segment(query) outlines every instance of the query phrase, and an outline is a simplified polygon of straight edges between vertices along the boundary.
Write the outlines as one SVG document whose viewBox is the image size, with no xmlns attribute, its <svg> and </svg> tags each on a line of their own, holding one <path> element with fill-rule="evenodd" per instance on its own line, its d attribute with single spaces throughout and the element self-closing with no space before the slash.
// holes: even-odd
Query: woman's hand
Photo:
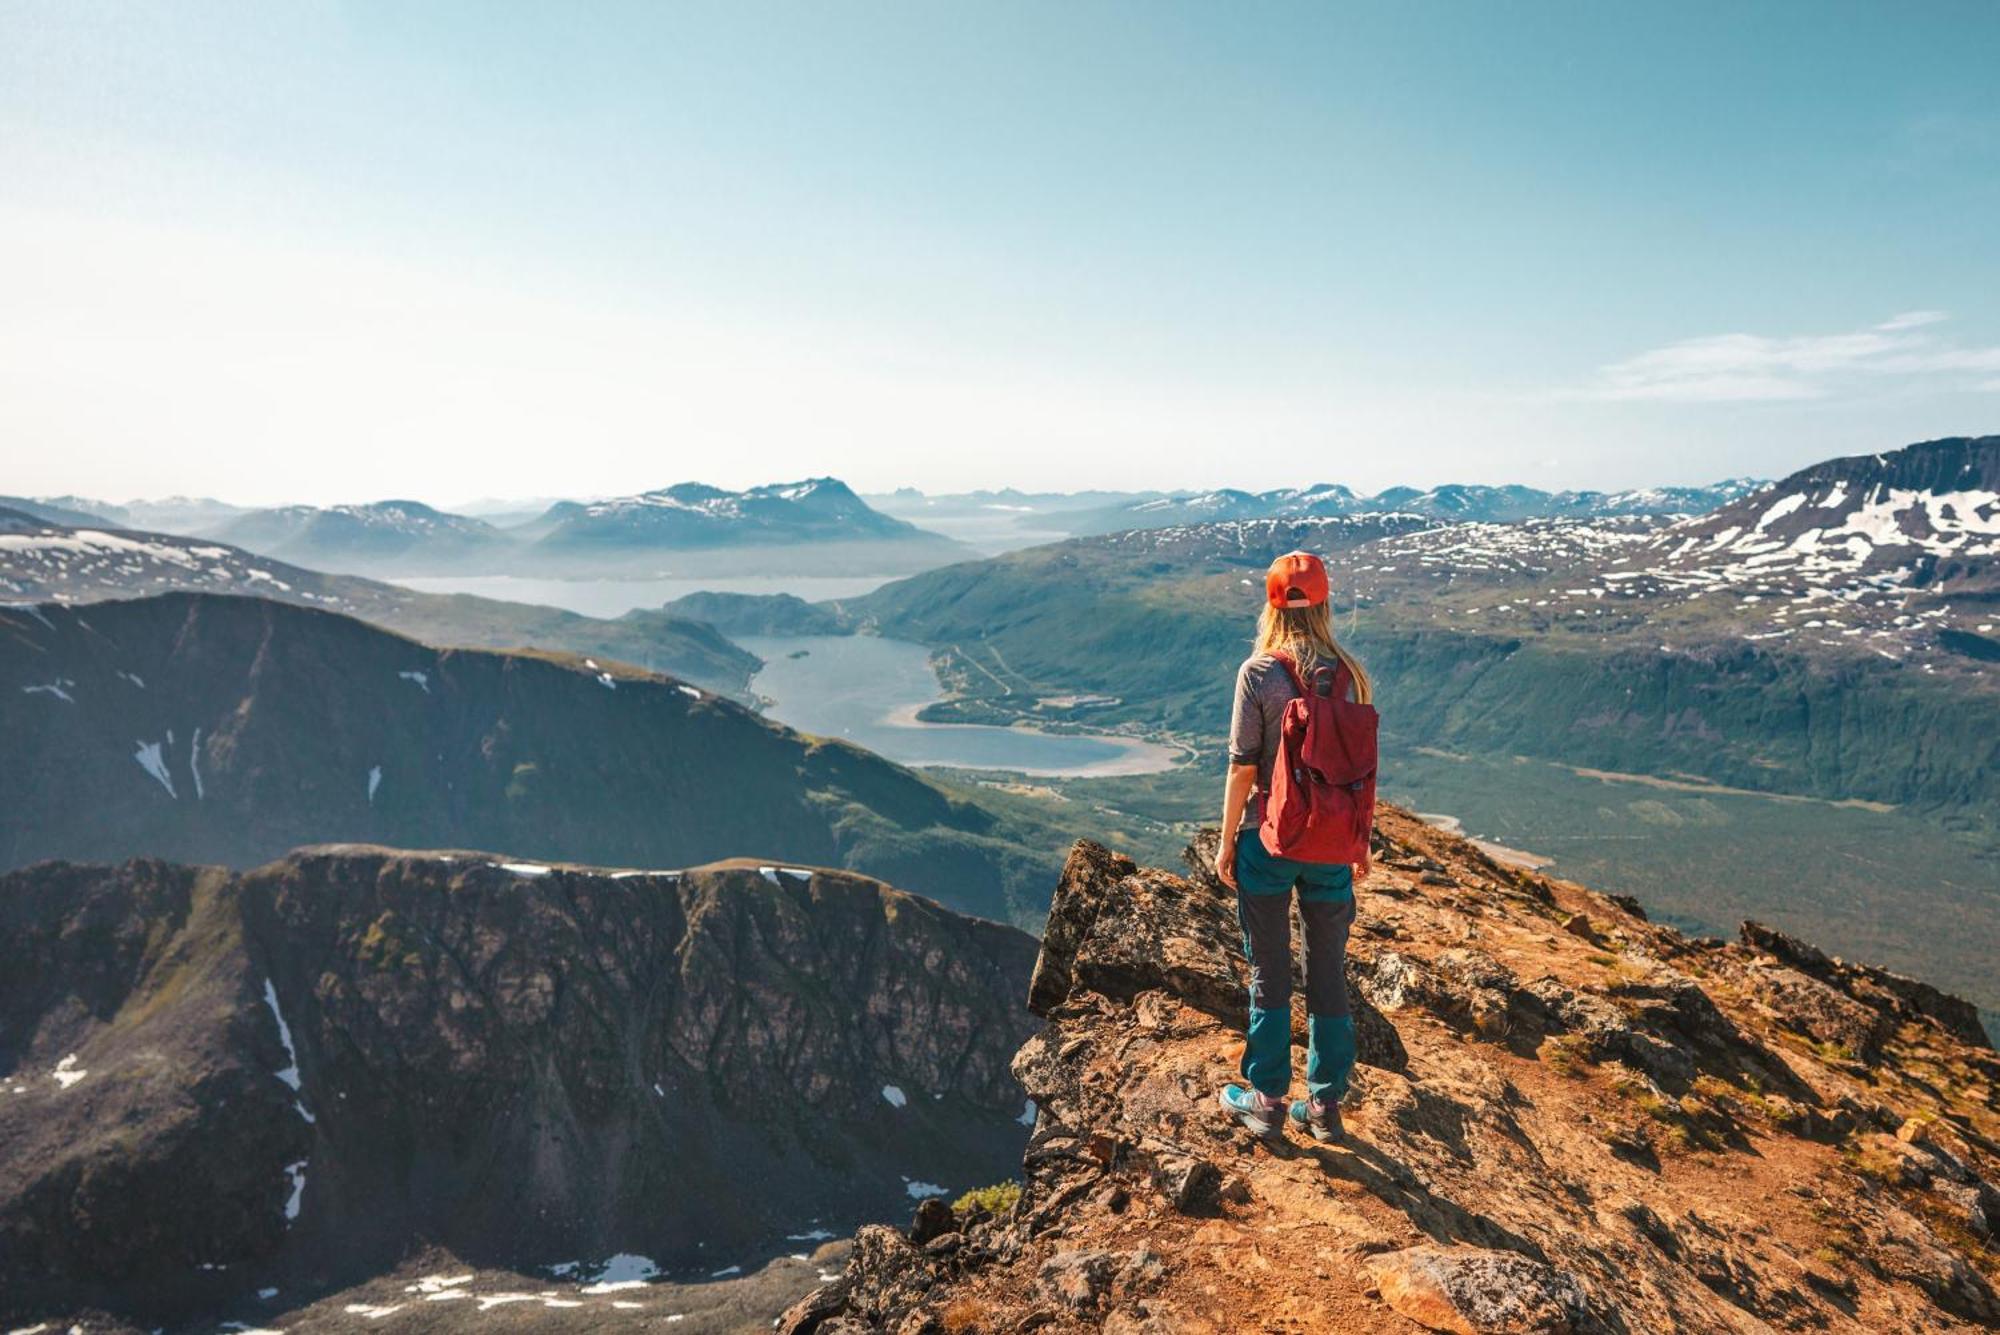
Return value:
<svg viewBox="0 0 2000 1335">
<path fill-rule="evenodd" d="M 1235 859 L 1237 834 L 1232 831 L 1225 831 L 1219 841 L 1215 864 L 1215 871 L 1220 880 L 1232 890 L 1238 889 L 1235 868 Z"/>
<path fill-rule="evenodd" d="M 1352 886 L 1357 890 L 1372 871 L 1372 860 L 1367 857 L 1352 865 Z"/>
</svg>

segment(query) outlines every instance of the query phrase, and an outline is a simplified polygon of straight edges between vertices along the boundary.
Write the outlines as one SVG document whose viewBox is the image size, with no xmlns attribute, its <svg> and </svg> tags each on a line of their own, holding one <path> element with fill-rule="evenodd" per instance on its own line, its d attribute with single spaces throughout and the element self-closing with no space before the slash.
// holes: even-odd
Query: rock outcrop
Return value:
<svg viewBox="0 0 2000 1335">
<path fill-rule="evenodd" d="M 309 849 L 244 874 L 144 860 L 113 867 L 46 863 L 0 877 L 0 1321 L 25 1323 L 96 1308 L 150 1326 L 210 1313 L 270 1288 L 284 1297 L 255 1311 L 266 1326 L 297 1304 L 393 1268 L 419 1242 L 439 1245 L 470 1266 L 558 1274 L 621 1254 L 644 1269 L 726 1270 L 902 1212 L 913 1197 L 1003 1178 L 1022 1153 L 1024 1096 L 1007 1063 L 1036 1024 L 1021 1006 L 1035 950 L 1033 939 L 845 872 L 726 864 L 680 872 L 602 872 L 487 857 L 336 847 Z"/>
<path fill-rule="evenodd" d="M 1742 944 L 1691 940 L 1618 899 L 1495 863 L 1473 846 L 1390 808 L 1378 820 L 1377 869 L 1362 888 L 1349 975 L 1365 1040 L 1342 1145 L 1259 1140 L 1218 1114 L 1214 1091 L 1235 1073 L 1244 992 L 1232 904 L 1205 870 L 1208 849 L 1190 850 L 1191 878 L 1143 868 L 1087 843 L 1073 850 L 1055 895 L 1030 1000 L 1048 1024 L 1022 1047 L 1013 1068 L 1039 1108 L 1014 1206 L 926 1221 L 922 1243 L 891 1227 L 864 1228 L 843 1275 L 786 1313 L 785 1335 L 1026 1331 L 1570 1332 L 1975 1330 L 1998 1326 L 2000 1061 L 1954 1001 L 1751 928 Z"/>
</svg>

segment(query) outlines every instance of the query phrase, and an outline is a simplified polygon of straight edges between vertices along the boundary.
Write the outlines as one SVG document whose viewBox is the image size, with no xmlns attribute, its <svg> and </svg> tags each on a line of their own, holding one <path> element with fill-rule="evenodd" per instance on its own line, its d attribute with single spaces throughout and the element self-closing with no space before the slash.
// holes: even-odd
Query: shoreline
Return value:
<svg viewBox="0 0 2000 1335">
<path fill-rule="evenodd" d="M 1077 738 L 1107 743 L 1123 754 L 1081 766 L 1038 766 L 1032 767 L 914 762 L 912 768 L 970 770 L 1014 773 L 1036 777 L 1085 778 L 1126 777 L 1166 772 L 1180 763 L 1182 748 L 1142 738 L 1096 732 L 1050 733 L 1029 725 L 1009 725 L 970 723 L 939 723 L 919 719 L 916 715 L 939 700 L 909 703 L 885 713 L 878 721 L 890 727 L 931 730 L 969 729 L 1025 733 L 1052 739 Z"/>
</svg>

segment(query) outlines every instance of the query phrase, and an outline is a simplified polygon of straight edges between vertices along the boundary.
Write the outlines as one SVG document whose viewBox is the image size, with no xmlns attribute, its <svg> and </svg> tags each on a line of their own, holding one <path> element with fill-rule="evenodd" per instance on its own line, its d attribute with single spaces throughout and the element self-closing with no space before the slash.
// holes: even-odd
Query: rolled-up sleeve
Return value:
<svg viewBox="0 0 2000 1335">
<path fill-rule="evenodd" d="M 1264 749 L 1264 717 L 1257 695 L 1257 680 L 1252 676 L 1251 663 L 1246 661 L 1238 671 L 1235 688 L 1228 745 L 1229 762 L 1233 765 L 1254 765 L 1261 761 Z"/>
</svg>

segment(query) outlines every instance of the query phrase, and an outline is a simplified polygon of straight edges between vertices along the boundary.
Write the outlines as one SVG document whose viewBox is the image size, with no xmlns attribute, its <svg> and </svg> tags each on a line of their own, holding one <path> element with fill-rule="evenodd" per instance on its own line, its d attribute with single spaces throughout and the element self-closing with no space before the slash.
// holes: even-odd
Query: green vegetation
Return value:
<svg viewBox="0 0 2000 1335">
<path fill-rule="evenodd" d="M 1992 729 L 1965 725 L 1992 682 L 1896 667 L 1864 650 L 1772 653 L 1736 637 L 1729 599 L 1679 605 L 1675 634 L 1711 637 L 1699 651 L 1664 653 L 1642 605 L 1618 605 L 1602 616 L 1509 627 L 1472 610 L 1501 596 L 1489 576 L 1463 581 L 1406 571 L 1359 603 L 1335 590 L 1342 632 L 1372 667 L 1384 711 L 1383 796 L 1420 810 L 1451 813 L 1481 837 L 1552 860 L 1547 870 L 1599 889 L 1636 895 L 1652 916 L 1699 934 L 1733 935 L 1742 918 L 1764 920 L 1845 956 L 1881 962 L 2000 1009 L 2000 990 L 1987 963 L 2000 947 L 2000 771 Z M 1228 682 L 1246 650 L 1256 606 L 1254 576 L 1274 552 L 1153 536 L 1072 541 L 928 572 L 835 607 L 848 622 L 927 644 L 954 699 L 929 716 L 1002 723 L 1026 716 L 1048 725 L 1042 699 L 1093 692 L 1116 699 L 1086 716 L 1091 726 L 1135 728 L 1190 748 L 1191 762 L 1161 775 L 1035 781 L 1072 805 L 1051 820 L 1142 857 L 1173 856 L 1192 829 L 1217 817 Z"/>
<path fill-rule="evenodd" d="M 968 1191 L 959 1197 L 953 1204 L 954 1213 L 963 1215 L 982 1210 L 997 1215 L 1011 1209 L 1019 1200 L 1022 1190 L 1021 1183 L 1014 1181 L 1007 1181 Z"/>
</svg>

